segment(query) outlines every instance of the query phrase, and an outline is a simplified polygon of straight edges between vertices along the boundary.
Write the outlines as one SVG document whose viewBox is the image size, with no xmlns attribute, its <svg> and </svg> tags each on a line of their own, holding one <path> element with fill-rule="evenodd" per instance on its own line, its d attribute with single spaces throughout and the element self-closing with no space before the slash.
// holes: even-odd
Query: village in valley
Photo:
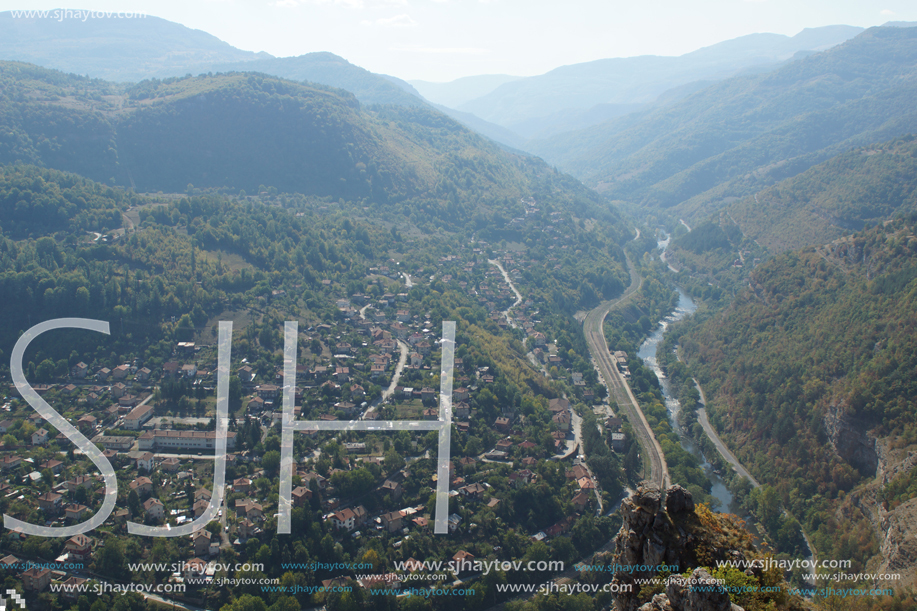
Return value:
<svg viewBox="0 0 917 611">
<path fill-rule="evenodd" d="M 459 331 L 454 362 L 452 399 L 453 449 L 449 473 L 449 546 L 456 558 L 473 559 L 486 551 L 472 542 L 522 535 L 533 545 L 569 532 L 581 516 L 601 516 L 620 491 L 619 474 L 612 469 L 598 478 L 584 462 L 583 417 L 607 439 L 606 451 L 623 455 L 629 446 L 589 357 L 558 346 L 552 325 L 543 321 L 538 299 L 525 296 L 529 261 L 523 248 L 497 250 L 480 240 L 460 253 L 441 255 L 429 277 L 398 260 L 369 270 L 364 291 L 350 293 L 330 279 L 321 282 L 335 315 L 299 327 L 294 416 L 298 420 L 439 420 L 440 327 L 431 307 L 430 293 L 454 289 L 472 296 L 487 316 L 473 322 L 510 337 L 525 354 L 532 376 L 561 383 L 562 396 L 520 395 L 504 364 L 492 361 Z M 117 471 L 118 506 L 101 529 L 58 542 L 10 531 L 5 534 L 8 567 L 43 558 L 84 568 L 69 571 L 38 568 L 18 571 L 25 587 L 40 593 L 56 582 L 65 597 L 106 572 L 112 559 L 101 552 L 114 540 L 123 539 L 117 558 L 130 562 L 152 558 L 156 541 L 127 536 L 127 522 L 180 526 L 202 515 L 211 503 L 215 441 L 216 319 L 184 341 L 176 342 L 167 361 L 155 364 L 136 358 L 129 362 L 74 362 L 66 379 L 32 387 L 100 448 Z M 418 563 L 424 558 L 420 541 L 431 541 L 436 482 L 436 434 L 331 432 L 318 427 L 295 433 L 292 501 L 295 528 L 309 514 L 322 515 L 308 534 L 331 537 L 333 556 L 349 555 L 374 538 L 384 542 L 392 557 Z M 282 419 L 283 366 L 277 359 L 280 333 L 263 327 L 255 343 L 252 329 L 234 328 L 225 496 L 215 522 L 168 545 L 181 570 L 151 572 L 148 579 L 186 584 L 185 599 L 198 600 L 220 574 L 220 558 L 263 559 L 277 528 L 280 430 Z M 26 404 L 12 384 L 1 427 L 4 511 L 29 523 L 60 527 L 81 522 L 98 510 L 106 490 L 95 466 Z M 548 262 L 572 246 L 565 241 L 560 213 L 552 213 L 544 232 L 549 235 Z M 261 321 L 267 308 L 283 309 L 286 292 L 281 289 L 262 297 Z M 354 580 L 353 572 L 318 575 L 327 583 Z M 253 310 L 235 319 L 251 322 L 260 316 Z M 524 202 L 529 216 L 538 211 L 533 201 Z M 385 586 L 399 586 L 402 580 L 388 576 Z M 524 225 L 526 216 L 509 222 Z M 626 355 L 619 356 L 626 373 Z"/>
</svg>

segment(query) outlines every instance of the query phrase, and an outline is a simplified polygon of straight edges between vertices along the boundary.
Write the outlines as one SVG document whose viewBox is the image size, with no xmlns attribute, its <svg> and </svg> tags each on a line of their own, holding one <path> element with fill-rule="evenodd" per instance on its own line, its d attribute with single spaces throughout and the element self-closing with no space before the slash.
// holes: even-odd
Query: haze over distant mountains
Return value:
<svg viewBox="0 0 917 611">
<path fill-rule="evenodd" d="M 760 165 L 735 159 L 726 165 L 716 157 L 736 146 L 753 147 L 781 124 L 785 129 L 804 112 L 824 111 L 840 102 L 850 107 L 851 97 L 870 96 L 894 84 L 868 67 L 877 62 L 896 73 L 910 74 L 893 55 L 871 56 L 876 44 L 890 44 L 882 36 L 849 48 L 844 59 L 865 68 L 858 82 L 871 84 L 855 93 L 848 84 L 834 84 L 843 75 L 807 56 L 862 36 L 863 28 L 841 25 L 807 29 L 792 37 L 775 34 L 754 34 L 712 45 L 678 57 L 647 56 L 605 59 L 561 67 L 539 76 L 479 75 L 447 83 L 409 82 L 363 69 L 332 53 L 320 52 L 285 58 L 239 50 L 204 32 L 154 17 L 132 20 L 14 19 L 11 12 L 0 13 L 0 60 L 18 60 L 108 80 L 127 81 L 211 73 L 252 71 L 296 81 L 306 81 L 348 90 L 363 104 L 389 104 L 408 107 L 431 106 L 495 141 L 539 155 L 617 198 L 663 206 L 678 204 L 739 175 Z M 907 115 L 907 106 L 886 105 L 885 110 L 871 112 L 878 100 L 868 100 L 855 121 L 863 125 L 829 140 L 837 147 L 863 129 L 864 135 L 849 144 L 864 144 L 869 133 L 881 140 L 898 135 L 912 122 L 882 128 L 880 118 Z M 806 144 L 780 154 L 772 145 L 762 159 L 783 164 L 777 179 L 792 175 L 839 152 L 833 148 L 787 167 L 782 160 L 823 149 L 827 142 L 817 146 Z M 831 91 L 826 97 L 811 93 L 811 83 L 823 73 L 833 75 L 821 87 Z M 768 113 L 762 109 L 746 121 L 742 113 L 756 106 L 780 103 L 784 109 Z M 687 214 L 706 214 L 707 206 L 702 203 Z M 734 121 L 727 133 L 716 127 Z M 908 34 L 895 44 L 910 45 Z M 804 75 L 793 66 L 806 66 Z M 720 141 L 708 142 L 714 133 Z M 730 195 L 745 195 L 744 189 Z"/>
<path fill-rule="evenodd" d="M 582 128 L 638 110 L 669 89 L 698 81 L 721 79 L 746 70 L 771 68 L 801 51 L 812 51 L 832 47 L 858 34 L 863 28 L 836 26 L 808 29 L 792 37 L 773 34 L 753 34 L 707 47 L 679 57 L 649 56 L 600 60 L 558 68 L 540 76 L 523 78 L 506 75 L 483 75 L 464 78 L 449 83 L 407 82 L 395 77 L 371 73 L 333 54 L 320 52 L 285 58 L 239 50 L 211 35 L 155 17 L 121 20 L 13 18 L 11 11 L 0 13 L 0 59 L 21 61 L 113 81 L 135 81 L 212 72 L 255 71 L 292 80 L 305 80 L 350 90 L 362 103 L 413 106 L 429 101 L 442 106 L 438 108 L 493 139 L 524 149 L 524 140 Z"/>
<path fill-rule="evenodd" d="M 479 97 L 486 95 L 502 85 L 511 82 L 523 79 L 524 77 L 496 74 L 463 77 L 449 82 L 434 82 L 419 80 L 408 81 L 419 93 L 432 102 L 449 107 L 456 108 Z"/>
<path fill-rule="evenodd" d="M 459 109 L 514 130 L 527 137 L 543 134 L 547 126 L 533 120 L 540 119 L 551 124 L 551 116 L 562 111 L 584 111 L 599 105 L 625 105 L 650 103 L 666 90 L 699 80 L 718 80 L 751 68 L 772 67 L 791 58 L 798 52 L 826 49 L 845 41 L 862 32 L 862 28 L 847 26 L 829 26 L 804 30 L 793 37 L 774 34 L 754 34 L 719 43 L 678 57 L 647 56 L 604 59 L 561 67 L 542 75 L 503 84 L 484 96 L 461 105 Z"/>
<path fill-rule="evenodd" d="M 912 101 L 917 93 L 917 28 L 874 27 L 839 47 L 787 64 L 776 71 L 720 81 L 674 103 L 578 132 L 562 134 L 532 145 L 528 148 L 613 198 L 656 209 L 676 206 L 675 213 L 690 218 L 703 218 L 729 197 L 744 196 L 800 172 L 845 150 L 917 131 L 917 111 Z"/>
<path fill-rule="evenodd" d="M 139 81 L 144 79 L 182 76 L 196 68 L 212 64 L 271 58 L 271 55 L 240 50 L 210 34 L 152 16 L 141 19 L 90 19 L 14 18 L 11 11 L 0 12 L 0 59 L 33 63 L 40 66 L 113 81 Z"/>
</svg>

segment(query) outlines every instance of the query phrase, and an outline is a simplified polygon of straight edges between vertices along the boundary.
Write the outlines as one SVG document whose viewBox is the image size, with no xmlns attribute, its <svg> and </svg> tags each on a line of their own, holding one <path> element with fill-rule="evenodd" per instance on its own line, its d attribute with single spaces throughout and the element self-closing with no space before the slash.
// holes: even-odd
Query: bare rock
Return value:
<svg viewBox="0 0 917 611">
<path fill-rule="evenodd" d="M 656 594 L 652 600 L 639 607 L 638 611 L 675 611 L 669 602 L 669 601 L 665 594 Z"/>
<path fill-rule="evenodd" d="M 666 511 L 670 514 L 677 514 L 687 512 L 693 512 L 695 508 L 692 494 L 680 485 L 674 485 L 666 491 Z"/>
<path fill-rule="evenodd" d="M 741 611 L 741 607 L 736 606 L 731 601 L 728 593 L 703 567 L 694 570 L 690 579 L 677 575 L 670 578 L 667 583 L 666 595 L 674 611 Z"/>
</svg>

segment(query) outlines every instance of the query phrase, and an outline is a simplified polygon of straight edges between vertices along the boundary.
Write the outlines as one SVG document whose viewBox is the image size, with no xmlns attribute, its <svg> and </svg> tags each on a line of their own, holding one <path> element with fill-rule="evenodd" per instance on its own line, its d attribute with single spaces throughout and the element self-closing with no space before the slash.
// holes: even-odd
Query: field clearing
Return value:
<svg viewBox="0 0 917 611">
<path fill-rule="evenodd" d="M 240 255 L 221 250 L 201 250 L 200 256 L 214 263 L 221 263 L 231 271 L 239 271 L 243 269 L 255 269 L 253 265 L 249 263 Z"/>
<path fill-rule="evenodd" d="M 198 343 L 215 345 L 217 343 L 218 325 L 219 321 L 232 321 L 233 325 L 233 335 L 237 334 L 254 322 L 259 315 L 253 313 L 247 309 L 239 310 L 225 310 L 218 315 L 210 319 L 202 329 L 196 334 L 195 339 Z"/>
<path fill-rule="evenodd" d="M 394 406 L 396 414 L 394 419 L 403 419 L 418 420 L 422 419 L 422 413 L 425 408 L 420 399 L 414 399 Z"/>
</svg>

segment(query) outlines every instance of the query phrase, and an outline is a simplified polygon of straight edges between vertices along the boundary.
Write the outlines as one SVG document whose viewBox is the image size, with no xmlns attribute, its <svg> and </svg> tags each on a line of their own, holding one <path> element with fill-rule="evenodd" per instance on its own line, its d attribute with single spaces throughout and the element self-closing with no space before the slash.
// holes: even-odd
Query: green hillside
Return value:
<svg viewBox="0 0 917 611">
<path fill-rule="evenodd" d="M 352 64 L 343 58 L 328 52 L 316 52 L 294 57 L 254 59 L 234 62 L 197 66 L 195 70 L 188 70 L 193 74 L 204 72 L 258 72 L 288 80 L 312 82 L 343 89 L 352 93 L 364 104 L 392 104 L 410 106 L 427 106 L 426 102 L 411 85 L 399 79 L 373 73 L 363 68 Z"/>
<path fill-rule="evenodd" d="M 917 28 L 872 28 L 836 48 L 795 61 L 771 73 L 728 79 L 642 116 L 619 119 L 600 127 L 543 141 L 534 150 L 550 161 L 580 177 L 613 199 L 627 201 L 649 208 L 670 208 L 732 180 L 731 189 L 717 191 L 705 210 L 696 211 L 694 219 L 706 216 L 727 197 L 747 195 L 855 146 L 886 140 L 917 130 L 917 113 L 912 102 L 917 91 Z"/>
<path fill-rule="evenodd" d="M 729 203 L 723 209 L 693 226 L 692 231 L 674 238 L 666 253 L 667 262 L 682 272 L 680 282 L 702 292 L 710 280 L 723 287 L 738 287 L 745 283 L 749 273 L 761 260 L 784 251 L 820 245 L 864 228 L 916 210 L 917 145 L 912 134 L 898 139 L 851 150 L 752 195 Z"/>
<path fill-rule="evenodd" d="M 917 211 L 917 143 L 912 135 L 894 141 L 864 147 L 842 154 L 799 175 L 728 206 L 727 210 L 744 234 L 772 252 L 795 249 L 824 243 L 838 238 L 846 232 L 862 230 L 866 223 L 875 225 L 895 216 Z"/>
<path fill-rule="evenodd" d="M 852 557 L 863 563 L 877 551 L 877 531 L 862 512 L 852 508 L 855 486 L 871 481 L 878 469 L 890 469 L 887 452 L 877 453 L 876 438 L 885 449 L 910 447 L 917 442 L 913 372 L 917 350 L 913 328 L 917 306 L 917 240 L 914 236 L 914 215 L 821 246 L 785 253 L 760 266 L 750 276 L 750 286 L 726 310 L 681 337 L 682 354 L 706 391 L 710 416 L 739 458 L 761 482 L 772 485 L 787 508 L 804 523 L 822 557 Z"/>
<path fill-rule="evenodd" d="M 495 210 L 530 194 L 530 186 L 547 178 L 564 183 L 563 195 L 597 210 L 601 199 L 575 181 L 565 178 L 535 158 L 509 154 L 437 111 L 423 107 L 362 107 L 351 93 L 322 86 L 301 84 L 257 74 L 231 74 L 147 81 L 127 87 L 16 63 L 1 63 L 0 116 L 5 127 L 0 134 L 0 163 L 29 163 L 74 172 L 100 182 L 147 191 L 185 192 L 189 184 L 196 188 L 256 194 L 268 188 L 377 205 L 413 202 L 409 207 L 428 210 L 427 220 L 470 225 L 492 218 Z"/>
</svg>

